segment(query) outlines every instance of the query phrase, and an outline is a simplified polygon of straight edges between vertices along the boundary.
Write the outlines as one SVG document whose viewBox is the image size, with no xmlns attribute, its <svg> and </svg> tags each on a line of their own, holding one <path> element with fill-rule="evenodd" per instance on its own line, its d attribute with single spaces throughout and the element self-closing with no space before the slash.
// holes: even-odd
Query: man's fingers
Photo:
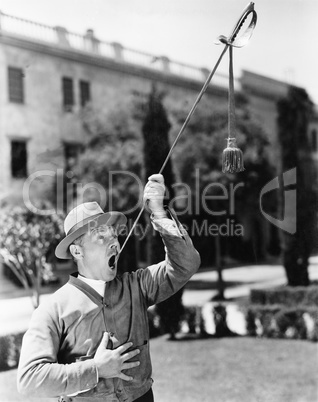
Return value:
<svg viewBox="0 0 318 402">
<path fill-rule="evenodd" d="M 135 350 L 134 350 L 130 352 L 129 352 L 122 356 L 123 360 L 124 361 L 128 360 L 132 358 L 141 352 L 139 351 L 141 350 L 137 349 Z"/>
<path fill-rule="evenodd" d="M 126 381 L 132 381 L 133 379 L 133 377 L 128 376 L 122 373 L 121 372 L 118 376 L 118 378 L 120 378 Z"/>
<path fill-rule="evenodd" d="M 107 348 L 107 346 L 109 339 L 109 334 L 108 332 L 104 332 L 104 334 L 100 345 L 105 346 L 103 347 Z"/>
<path fill-rule="evenodd" d="M 148 178 L 149 181 L 154 181 L 156 182 L 161 183 L 163 184 L 164 182 L 164 178 L 162 174 L 154 174 L 149 177 Z"/>
<path fill-rule="evenodd" d="M 130 369 L 136 367 L 140 365 L 140 362 L 138 361 L 136 362 L 124 363 L 122 366 L 122 370 Z"/>
<path fill-rule="evenodd" d="M 159 191 L 161 192 L 166 189 L 165 188 L 164 184 L 152 182 L 148 182 L 145 187 L 144 191 L 151 191 L 149 190 L 155 191 Z"/>
<path fill-rule="evenodd" d="M 162 199 L 163 197 L 162 191 L 161 193 L 160 191 L 153 189 L 155 190 L 150 190 L 150 191 L 147 189 L 144 194 L 144 197 L 147 198 Z"/>
<path fill-rule="evenodd" d="M 116 349 L 120 355 L 121 354 L 123 353 L 130 348 L 133 344 L 132 342 L 127 342 L 129 343 L 126 343 L 120 346 Z"/>
<path fill-rule="evenodd" d="M 165 186 L 163 184 L 153 183 L 149 183 L 145 186 L 144 193 L 144 197 L 158 197 L 162 198 L 164 194 L 165 190 Z"/>
<path fill-rule="evenodd" d="M 151 181 L 149 180 L 146 184 L 146 186 L 151 186 L 155 187 L 164 188 L 165 186 L 164 182 L 162 181 L 157 181 L 151 180 Z"/>
<path fill-rule="evenodd" d="M 145 188 L 145 191 L 149 192 L 150 191 L 154 192 L 158 192 L 162 193 L 165 188 L 163 184 L 153 183 L 152 185 L 151 182 L 148 186 L 148 183 Z"/>
</svg>

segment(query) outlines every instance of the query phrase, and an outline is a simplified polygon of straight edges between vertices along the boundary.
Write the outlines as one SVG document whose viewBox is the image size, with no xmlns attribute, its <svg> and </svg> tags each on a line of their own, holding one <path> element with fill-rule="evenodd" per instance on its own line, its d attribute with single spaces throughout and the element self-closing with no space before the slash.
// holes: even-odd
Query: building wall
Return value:
<svg viewBox="0 0 318 402">
<path fill-rule="evenodd" d="M 159 90 L 166 93 L 165 102 L 168 111 L 177 107 L 190 110 L 203 84 L 207 71 L 203 69 L 187 70 L 187 66 L 170 63 L 168 59 L 161 57 L 161 67 L 157 69 L 125 61 L 123 57 L 123 47 L 114 44 L 115 53 L 111 56 L 104 56 L 100 51 L 102 43 L 87 52 L 87 37 L 75 37 L 77 42 L 84 39 L 85 51 L 71 44 L 74 37 L 67 35 L 67 30 L 44 27 L 45 31 L 50 33 L 50 40 L 23 35 L 8 31 L 2 31 L 0 38 L 0 86 L 5 89 L 0 93 L 0 178 L 2 194 L 12 191 L 21 193 L 23 180 L 12 180 L 10 169 L 10 139 L 15 138 L 24 138 L 28 140 L 28 174 L 38 170 L 64 168 L 63 142 L 82 143 L 85 134 L 82 123 L 79 88 L 79 80 L 90 81 L 91 89 L 92 107 L 102 113 L 112 107 L 119 98 L 130 97 L 133 93 L 147 96 L 154 81 Z M 262 125 L 268 136 L 271 144 L 271 156 L 274 164 L 280 163 L 276 121 L 277 117 L 276 101 L 287 94 L 288 84 L 244 70 L 237 86 L 248 99 L 251 112 Z M 8 102 L 8 66 L 18 67 L 24 70 L 25 103 L 21 105 Z M 212 107 L 227 102 L 227 80 L 220 84 L 220 77 L 216 76 L 212 80 L 218 84 L 210 85 L 205 95 L 211 102 Z M 75 105 L 72 113 L 64 111 L 62 101 L 62 76 L 73 78 Z M 188 76 L 174 73 L 176 66 L 184 69 L 189 72 Z M 35 194 L 45 191 L 43 183 L 39 182 Z M 48 176 L 46 181 L 49 187 L 54 180 Z M 52 41 L 52 35 L 57 37 L 57 42 Z"/>
<path fill-rule="evenodd" d="M 178 105 L 186 107 L 190 109 L 202 86 L 202 82 L 195 82 L 191 80 L 168 76 L 162 73 L 146 71 L 143 67 L 115 65 L 113 61 L 105 60 L 77 52 L 41 44 L 22 38 L 15 38 L 2 36 L 0 40 L 0 58 L 1 62 L 0 77 L 1 87 L 6 89 L 1 94 L 0 102 L 1 118 L 0 122 L 1 132 L 0 138 L 1 144 L 1 180 L 4 192 L 9 191 L 14 187 L 14 191 L 21 192 L 23 180 L 12 180 L 10 169 L 10 140 L 16 138 L 26 139 L 28 151 L 28 173 L 31 174 L 39 170 L 60 168 L 64 167 L 63 142 L 82 143 L 84 134 L 81 116 L 82 109 L 80 105 L 79 83 L 81 79 L 90 82 L 91 88 L 92 107 L 102 113 L 111 108 L 118 99 L 127 97 L 134 93 L 138 93 L 146 96 L 155 81 L 159 91 L 165 91 L 167 108 Z M 8 97 L 8 66 L 22 68 L 24 75 L 24 86 L 25 100 L 23 104 L 11 103 Z M 75 105 L 72 112 L 64 112 L 62 98 L 62 77 L 69 77 L 73 79 Z M 215 87 L 207 92 L 218 101 L 220 97 L 226 102 L 227 91 L 223 88 Z M 46 184 L 51 185 L 52 180 L 47 176 Z M 38 187 L 43 189 L 43 183 L 39 183 Z M 39 192 L 35 191 L 35 196 L 39 196 Z"/>
<path fill-rule="evenodd" d="M 280 146 L 277 133 L 277 119 L 278 115 L 276 106 L 279 99 L 283 98 L 287 95 L 289 86 L 285 83 L 244 70 L 241 79 L 242 91 L 248 98 L 250 111 L 260 123 L 264 129 L 270 142 L 271 147 L 271 151 L 270 155 L 272 163 L 280 171 Z"/>
</svg>

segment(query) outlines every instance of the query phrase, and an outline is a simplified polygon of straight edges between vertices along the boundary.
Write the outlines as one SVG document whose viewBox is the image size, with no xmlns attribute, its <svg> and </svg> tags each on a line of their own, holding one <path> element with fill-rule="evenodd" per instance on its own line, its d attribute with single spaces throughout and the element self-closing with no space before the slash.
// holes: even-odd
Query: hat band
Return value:
<svg viewBox="0 0 318 402">
<path fill-rule="evenodd" d="M 78 229 L 82 227 L 91 221 L 95 220 L 98 217 L 102 215 L 103 215 L 103 213 L 99 213 L 93 216 L 89 217 L 88 217 L 84 219 L 80 222 L 76 224 L 71 228 L 67 234 L 67 236 L 73 233 Z"/>
</svg>

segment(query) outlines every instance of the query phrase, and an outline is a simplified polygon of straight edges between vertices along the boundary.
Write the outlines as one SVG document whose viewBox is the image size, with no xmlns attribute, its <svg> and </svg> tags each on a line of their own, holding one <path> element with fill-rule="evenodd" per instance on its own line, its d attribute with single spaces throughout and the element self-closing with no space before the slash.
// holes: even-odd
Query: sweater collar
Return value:
<svg viewBox="0 0 318 402">
<path fill-rule="evenodd" d="M 77 278 L 87 284 L 92 288 L 102 297 L 104 297 L 105 289 L 105 282 L 101 280 L 91 279 L 92 278 L 87 278 L 78 273 L 78 274 Z"/>
<path fill-rule="evenodd" d="M 84 293 L 94 302 L 99 305 L 103 303 L 103 296 L 100 295 L 93 287 L 89 285 L 85 282 L 78 278 L 78 273 L 76 272 L 72 274 L 71 274 L 69 278 L 69 282 L 68 283 L 74 286 L 80 290 Z"/>
</svg>

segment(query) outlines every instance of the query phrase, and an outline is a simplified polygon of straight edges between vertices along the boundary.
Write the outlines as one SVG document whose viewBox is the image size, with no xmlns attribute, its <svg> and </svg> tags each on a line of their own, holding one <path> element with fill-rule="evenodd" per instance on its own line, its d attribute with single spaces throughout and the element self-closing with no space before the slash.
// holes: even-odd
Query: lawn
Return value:
<svg viewBox="0 0 318 402">
<path fill-rule="evenodd" d="M 163 341 L 163 339 L 154 339 L 151 343 L 153 359 L 155 402 L 306 402 L 318 402 L 318 365 L 317 344 L 304 341 L 245 338 L 241 338 L 229 338 L 186 341 Z"/>
<path fill-rule="evenodd" d="M 318 377 L 317 344 L 305 341 L 246 338 L 233 338 L 167 341 L 165 336 L 150 340 L 153 360 L 155 402 L 308 402 L 318 402 Z M 18 395 L 15 387 L 16 375 L 16 370 L 0 373 L 0 402 L 43 402 L 49 400 L 41 398 L 26 398 Z"/>
</svg>

